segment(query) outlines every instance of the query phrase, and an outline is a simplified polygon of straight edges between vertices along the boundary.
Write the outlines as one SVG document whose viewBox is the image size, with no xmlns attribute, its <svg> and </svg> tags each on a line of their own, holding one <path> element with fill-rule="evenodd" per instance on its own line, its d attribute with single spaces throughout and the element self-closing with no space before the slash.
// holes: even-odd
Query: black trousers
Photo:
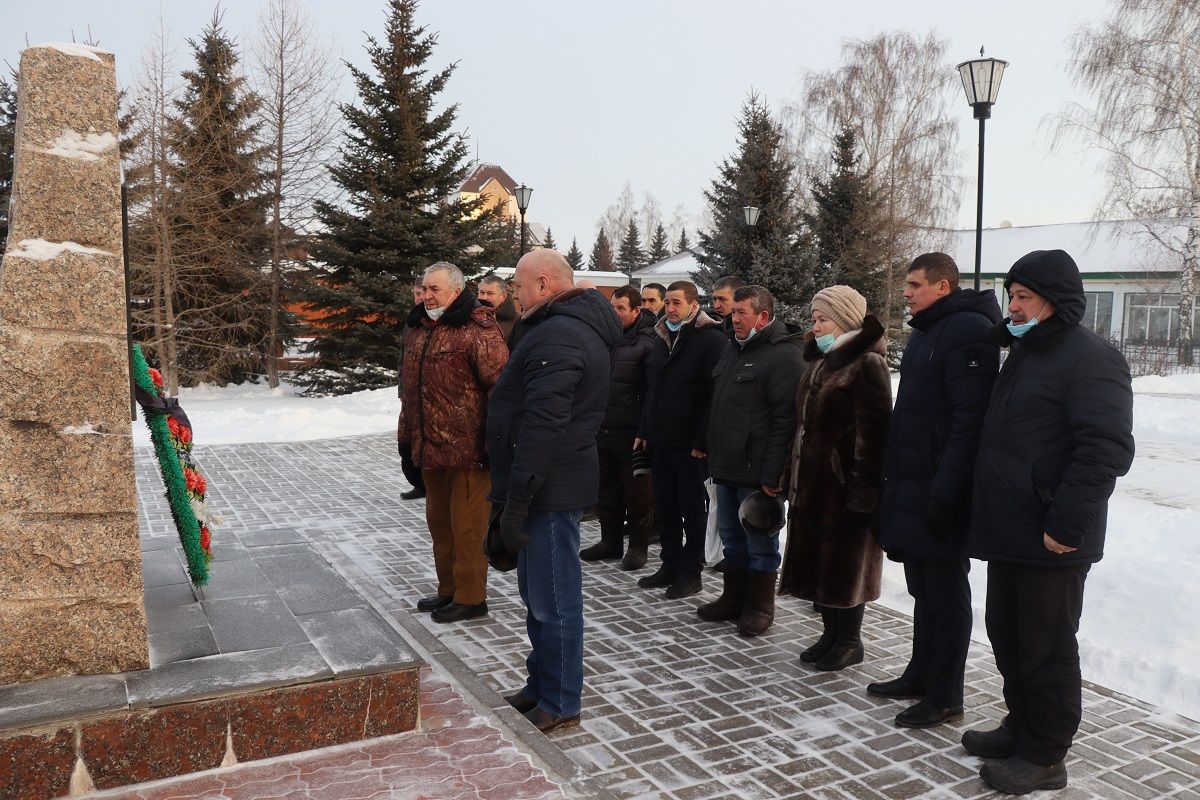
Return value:
<svg viewBox="0 0 1200 800">
<path fill-rule="evenodd" d="M 903 676 L 907 682 L 923 690 L 923 700 L 939 708 L 959 707 L 963 705 L 965 668 L 972 628 L 971 592 L 968 577 L 970 567 L 968 558 L 927 558 L 906 555 L 903 563 L 908 592 L 914 599 L 913 652 Z"/>
<path fill-rule="evenodd" d="M 1076 636 L 1083 604 L 1084 584 L 1090 565 L 1040 567 L 989 561 L 986 612 L 987 631 L 1003 681 L 1003 694 L 1009 712 L 1004 725 L 1017 735 L 1017 755 L 1035 764 L 1050 765 L 1063 761 L 1081 720 L 1081 676 Z"/>
<path fill-rule="evenodd" d="M 677 577 L 683 575 L 700 575 L 703 566 L 708 510 L 708 493 L 704 483 L 707 477 L 707 463 L 705 459 L 692 457 L 687 449 L 656 447 L 651 450 L 655 519 L 659 529 L 663 564 L 668 574 Z"/>
<path fill-rule="evenodd" d="M 651 476 L 636 477 L 633 473 L 633 433 L 625 434 L 603 433 L 597 438 L 599 466 L 599 495 L 597 511 L 603 541 L 621 542 L 627 515 L 642 546 L 648 541 L 654 519 L 652 481 Z"/>
</svg>

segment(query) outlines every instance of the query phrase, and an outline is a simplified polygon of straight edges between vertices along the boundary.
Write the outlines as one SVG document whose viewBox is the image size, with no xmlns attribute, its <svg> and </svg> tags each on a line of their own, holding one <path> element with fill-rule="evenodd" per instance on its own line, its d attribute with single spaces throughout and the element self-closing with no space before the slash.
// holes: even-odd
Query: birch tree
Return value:
<svg viewBox="0 0 1200 800">
<path fill-rule="evenodd" d="M 1148 235 L 1178 255 L 1180 263 L 1179 346 L 1181 359 L 1186 365 L 1193 362 L 1196 273 L 1200 249 L 1200 5 L 1194 0 L 1117 0 L 1108 19 L 1078 27 L 1069 44 L 1076 56 L 1068 67 L 1077 87 L 1090 96 L 1090 105 L 1070 103 L 1057 118 L 1056 144 L 1068 136 L 1079 136 L 1104 155 L 1107 190 L 1097 210 L 1100 217 L 1137 219 Z M 1170 233 L 1181 221 L 1187 226 L 1182 242 Z"/>
</svg>

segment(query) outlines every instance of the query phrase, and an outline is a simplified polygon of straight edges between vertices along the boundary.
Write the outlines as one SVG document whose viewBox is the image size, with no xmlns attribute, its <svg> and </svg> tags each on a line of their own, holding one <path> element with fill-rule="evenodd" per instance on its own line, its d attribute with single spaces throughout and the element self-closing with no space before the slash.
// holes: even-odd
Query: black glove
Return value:
<svg viewBox="0 0 1200 800">
<path fill-rule="evenodd" d="M 412 458 L 412 453 L 411 442 L 403 441 L 398 441 L 398 453 L 402 461 L 407 461 L 411 462 Z"/>
<path fill-rule="evenodd" d="M 963 520 L 955 507 L 936 499 L 931 498 L 928 503 L 926 517 L 928 529 L 936 536 L 943 538 L 952 538 L 964 527 Z"/>
<path fill-rule="evenodd" d="M 504 504 L 498 524 L 500 538 L 507 549 L 514 553 L 518 553 L 531 542 L 531 537 L 524 530 L 524 524 L 528 514 L 528 502 L 515 502 L 511 500 Z"/>
<path fill-rule="evenodd" d="M 510 551 L 504 543 L 500 534 L 500 522 L 505 508 L 503 504 L 493 503 L 489 520 L 489 524 L 484 541 L 484 552 L 489 565 L 494 569 L 501 572 L 508 572 L 515 568 L 518 562 L 517 553 Z"/>
</svg>

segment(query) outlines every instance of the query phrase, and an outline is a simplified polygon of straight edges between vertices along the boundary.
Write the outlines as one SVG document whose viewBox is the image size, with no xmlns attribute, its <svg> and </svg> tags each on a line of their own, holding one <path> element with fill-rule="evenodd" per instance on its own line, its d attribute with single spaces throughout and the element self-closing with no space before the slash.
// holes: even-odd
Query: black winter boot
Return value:
<svg viewBox="0 0 1200 800">
<path fill-rule="evenodd" d="M 698 616 L 704 621 L 730 621 L 737 620 L 742 614 L 746 601 L 748 585 L 748 572 L 744 570 L 730 570 L 723 573 L 723 590 L 721 596 L 715 601 L 700 606 L 697 610 Z"/>
<path fill-rule="evenodd" d="M 750 571 L 746 604 L 738 623 L 738 631 L 741 635 L 751 637 L 762 635 L 770 628 L 774 621 L 776 572 Z"/>
<path fill-rule="evenodd" d="M 823 631 L 817 642 L 800 654 L 800 658 L 803 662 L 812 663 L 820 661 L 829 651 L 835 640 L 837 632 L 837 609 L 816 605 L 821 614 L 823 625 Z"/>
<path fill-rule="evenodd" d="M 1068 774 L 1064 763 L 1060 762 L 1047 766 L 1032 763 L 1015 755 L 1001 762 L 984 764 L 980 770 L 980 776 L 987 785 L 1003 793 L 1014 795 L 1023 795 L 1037 790 L 1060 789 L 1065 788 L 1068 782 Z"/>
<path fill-rule="evenodd" d="M 581 560 L 587 562 L 620 559 L 623 553 L 623 539 L 621 527 L 615 531 L 607 530 L 602 527 L 601 538 L 599 542 L 580 551 L 579 556 Z"/>
<path fill-rule="evenodd" d="M 643 577 L 638 580 L 638 586 L 642 588 L 652 589 L 670 586 L 675 581 L 675 573 L 664 564 L 653 573 Z"/>
<path fill-rule="evenodd" d="M 864 649 L 860 634 L 865 606 L 861 604 L 855 607 L 847 609 L 834 609 L 837 619 L 837 631 L 835 640 L 826 655 L 816 662 L 816 669 L 823 671 L 837 671 L 862 662 L 864 658 Z"/>
</svg>

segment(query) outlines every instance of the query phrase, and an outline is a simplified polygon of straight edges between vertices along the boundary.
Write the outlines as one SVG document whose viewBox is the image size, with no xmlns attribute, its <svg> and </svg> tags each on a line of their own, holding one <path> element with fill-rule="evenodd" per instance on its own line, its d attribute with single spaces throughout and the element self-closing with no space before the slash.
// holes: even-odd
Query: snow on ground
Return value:
<svg viewBox="0 0 1200 800">
<path fill-rule="evenodd" d="M 1105 558 L 1089 573 L 1080 636 L 1084 679 L 1200 720 L 1200 510 L 1200 375 L 1137 378 L 1135 382 L 1135 432 L 1138 454 L 1130 474 L 1119 481 L 1110 508 Z M 312 440 L 395 430 L 399 404 L 395 388 L 366 391 L 340 397 L 304 398 L 288 385 L 273 391 L 262 385 L 184 389 L 180 399 L 192 422 L 198 445 Z M 886 561 L 882 604 L 912 613 L 900 565 Z M 972 582 L 975 610 L 975 638 L 986 643 L 983 608 L 986 586 L 986 564 L 972 562 Z M 142 420 L 135 424 L 135 444 L 149 447 L 149 434 Z"/>
<path fill-rule="evenodd" d="M 285 384 L 273 390 L 264 384 L 245 384 L 238 386 L 220 387 L 204 386 L 181 390 L 179 399 L 192 424 L 197 445 L 266 442 L 306 441 L 395 430 L 400 406 L 397 391 L 394 387 L 365 391 L 338 397 L 300 397 L 295 388 Z M 149 430 L 140 418 L 134 425 L 135 446 L 150 446 Z"/>
</svg>

